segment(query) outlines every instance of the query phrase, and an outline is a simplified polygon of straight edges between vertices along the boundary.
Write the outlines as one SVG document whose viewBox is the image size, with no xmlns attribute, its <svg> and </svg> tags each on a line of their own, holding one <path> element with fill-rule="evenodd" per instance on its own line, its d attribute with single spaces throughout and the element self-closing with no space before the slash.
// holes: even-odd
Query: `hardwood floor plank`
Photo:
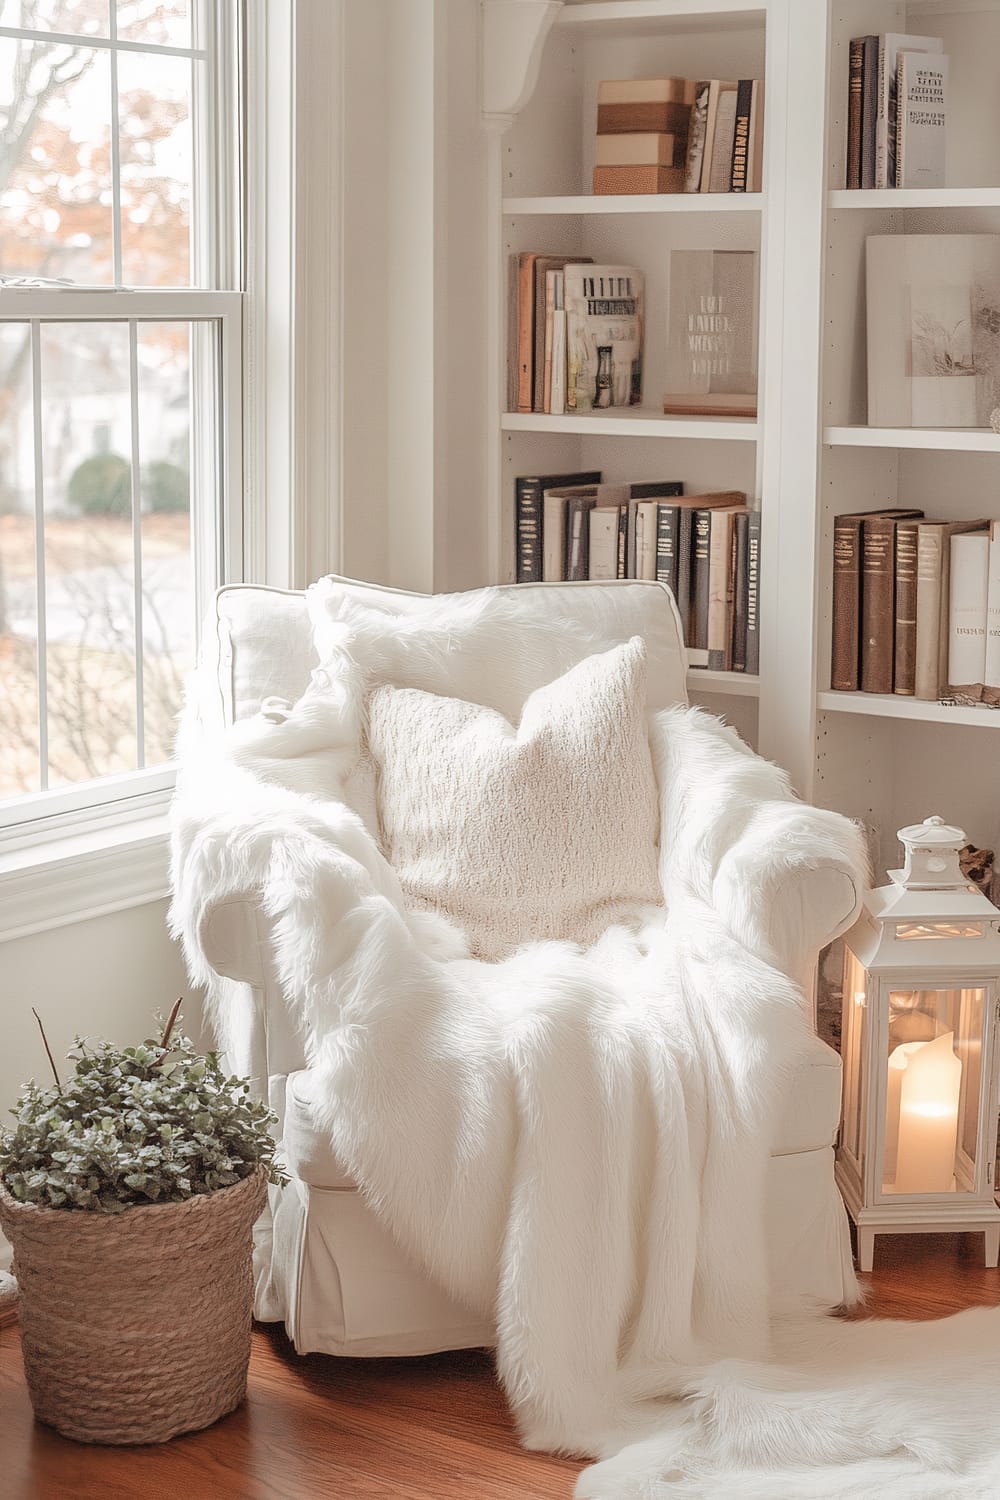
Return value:
<svg viewBox="0 0 1000 1500">
<path fill-rule="evenodd" d="M 238 1412 L 211 1428 L 152 1448 L 114 1449 L 75 1444 L 34 1422 L 23 1378 L 17 1326 L 0 1327 L 0 1492 L 5 1500 L 321 1500 L 568 1500 L 580 1463 L 521 1450 L 488 1351 L 467 1351 L 407 1360 L 340 1360 L 317 1355 L 297 1357 L 280 1328 L 255 1327 L 248 1400 Z M 1000 1305 L 1000 1271 L 984 1269 L 982 1236 L 887 1236 L 876 1241 L 875 1272 L 864 1280 L 868 1302 L 853 1317 L 935 1318 L 975 1305 Z"/>
</svg>

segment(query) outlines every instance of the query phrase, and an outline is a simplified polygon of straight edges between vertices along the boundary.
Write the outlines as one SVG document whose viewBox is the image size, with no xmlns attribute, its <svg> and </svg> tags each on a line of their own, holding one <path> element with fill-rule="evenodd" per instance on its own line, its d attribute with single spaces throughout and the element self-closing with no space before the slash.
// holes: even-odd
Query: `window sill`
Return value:
<svg viewBox="0 0 1000 1500">
<path fill-rule="evenodd" d="M 169 895 L 169 839 L 167 817 L 160 812 L 155 816 L 52 838 L 44 843 L 0 853 L 0 943 L 161 899 Z"/>
</svg>

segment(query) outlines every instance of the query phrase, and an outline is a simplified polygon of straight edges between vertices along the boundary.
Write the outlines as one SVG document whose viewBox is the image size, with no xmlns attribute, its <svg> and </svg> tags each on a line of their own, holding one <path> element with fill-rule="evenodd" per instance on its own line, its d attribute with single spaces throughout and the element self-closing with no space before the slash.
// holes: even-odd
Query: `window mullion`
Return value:
<svg viewBox="0 0 1000 1500">
<path fill-rule="evenodd" d="M 37 682 L 39 726 L 39 784 L 42 792 L 48 789 L 47 625 L 44 520 L 44 480 L 42 434 L 41 373 L 41 325 L 37 319 L 32 319 L 30 325 L 32 380 L 34 470 L 34 545 L 35 549 Z"/>
<path fill-rule="evenodd" d="M 113 281 L 115 286 L 123 285 L 121 215 L 121 168 L 117 38 L 117 0 L 110 0 L 110 37 L 111 141 L 113 260 Z"/>
<path fill-rule="evenodd" d="M 143 770 L 145 763 L 144 686 L 144 631 L 142 585 L 142 551 L 138 384 L 137 323 L 131 318 L 128 323 L 129 337 L 131 453 L 131 510 L 132 532 L 136 723 L 137 767 Z"/>
</svg>

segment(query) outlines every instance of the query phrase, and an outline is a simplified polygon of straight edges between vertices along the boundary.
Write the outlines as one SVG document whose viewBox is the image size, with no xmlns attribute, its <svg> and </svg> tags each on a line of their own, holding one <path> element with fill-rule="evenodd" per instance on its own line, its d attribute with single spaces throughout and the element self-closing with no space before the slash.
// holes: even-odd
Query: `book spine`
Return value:
<svg viewBox="0 0 1000 1500">
<path fill-rule="evenodd" d="M 555 271 L 548 271 L 545 278 L 545 317 L 542 410 L 545 414 L 551 412 L 552 373 L 555 299 Z"/>
<path fill-rule="evenodd" d="M 542 514 L 543 525 L 542 550 L 542 580 L 546 582 L 557 582 L 565 580 L 565 526 L 566 498 L 556 495 L 546 494 L 543 489 Z"/>
<path fill-rule="evenodd" d="M 551 415 L 564 415 L 566 399 L 566 314 L 563 306 L 555 306 L 553 314 L 552 367 L 550 402 Z M 561 288 L 557 288 L 556 296 L 561 298 Z"/>
<path fill-rule="evenodd" d="M 894 635 L 894 693 L 913 697 L 915 690 L 916 650 L 917 572 L 917 522 L 905 521 L 897 524 L 895 542 L 895 612 Z"/>
<path fill-rule="evenodd" d="M 747 533 L 747 572 L 746 673 L 755 675 L 759 673 L 760 655 L 760 561 L 761 517 L 759 511 L 749 513 Z"/>
<path fill-rule="evenodd" d="M 862 570 L 861 691 L 889 695 L 893 690 L 894 636 L 894 540 L 895 520 L 884 516 L 865 517 L 862 528 Z"/>
<path fill-rule="evenodd" d="M 736 87 L 730 86 L 720 90 L 718 103 L 708 188 L 710 192 L 727 192 L 730 185 L 736 114 Z"/>
<path fill-rule="evenodd" d="M 521 412 L 532 412 L 533 382 L 534 306 L 534 253 L 525 253 L 520 256 L 518 286 L 518 387 L 517 410 Z"/>
<path fill-rule="evenodd" d="M 699 190 L 704 193 L 709 191 L 720 91 L 720 80 L 710 80 L 706 109 L 706 119 Z"/>
<path fill-rule="evenodd" d="M 667 585 L 677 599 L 677 573 L 678 553 L 679 507 L 659 503 L 657 507 L 656 551 L 656 580 Z"/>
<path fill-rule="evenodd" d="M 585 520 L 589 535 L 588 578 L 593 581 L 607 581 L 617 578 L 618 556 L 618 529 L 619 512 L 618 507 L 605 507 L 592 508 Z"/>
<path fill-rule="evenodd" d="M 725 670 L 728 629 L 727 601 L 730 561 L 731 514 L 725 511 L 712 511 L 709 539 L 709 598 L 707 643 L 708 655 L 707 665 L 712 670 Z"/>
<path fill-rule="evenodd" d="M 617 522 L 617 557 L 616 578 L 625 580 L 629 575 L 628 544 L 628 506 L 624 504 L 618 507 Z"/>
<path fill-rule="evenodd" d="M 542 581 L 542 491 L 539 479 L 530 478 L 515 480 L 516 577 L 517 583 Z"/>
<path fill-rule="evenodd" d="M 595 502 L 571 497 L 567 510 L 567 555 L 566 578 L 570 581 L 586 580 L 589 576 L 589 561 L 590 555 L 589 536 L 589 513 L 594 507 Z"/>
<path fill-rule="evenodd" d="M 985 675 L 990 539 L 986 532 L 952 536 L 950 548 L 950 583 L 948 677 L 950 695 L 968 703 L 981 702 Z"/>
<path fill-rule="evenodd" d="M 681 621 L 685 645 L 690 645 L 693 637 L 691 610 L 693 567 L 693 510 L 690 506 L 679 507 L 677 542 L 677 578 L 676 599 Z"/>
<path fill-rule="evenodd" d="M 940 647 L 939 637 L 941 613 L 944 539 L 939 528 L 918 526 L 917 549 L 917 617 L 915 651 L 915 697 L 924 701 L 934 701 L 939 697 L 940 682 L 939 669 Z"/>
<path fill-rule="evenodd" d="M 748 172 L 750 191 L 761 192 L 763 183 L 764 108 L 765 83 L 763 79 L 754 79 L 752 84 L 751 127 Z"/>
<path fill-rule="evenodd" d="M 861 518 L 852 516 L 835 517 L 833 544 L 831 688 L 838 691 L 857 691 L 859 687 L 861 582 Z"/>
<path fill-rule="evenodd" d="M 709 641 L 711 510 L 699 509 L 694 512 L 692 530 L 692 632 L 691 649 L 703 657 L 694 665 L 707 665 Z"/>
<path fill-rule="evenodd" d="M 686 155 L 684 192 L 700 192 L 710 87 L 708 82 L 698 83 L 695 105 L 692 114 Z"/>
<path fill-rule="evenodd" d="M 862 131 L 861 160 L 861 188 L 868 189 L 875 187 L 876 169 L 876 148 L 875 144 L 877 108 L 879 95 L 879 49 L 877 36 L 864 37 Z"/>
<path fill-rule="evenodd" d="M 878 190 L 890 186 L 888 179 L 889 71 L 885 33 L 878 36 L 876 101 L 875 112 L 875 172 L 874 185 Z"/>
<path fill-rule="evenodd" d="M 748 79 L 738 82 L 734 135 L 730 179 L 730 190 L 734 192 L 746 192 L 748 187 L 748 162 L 752 81 Z"/>
<path fill-rule="evenodd" d="M 990 534 L 989 569 L 987 596 L 987 628 L 984 679 L 984 700 L 994 706 L 1000 704 L 1000 519 L 991 523 Z"/>
<path fill-rule="evenodd" d="M 864 51 L 864 38 L 857 38 L 850 41 L 846 185 L 847 189 L 859 189 L 861 184 L 862 83 Z"/>
<path fill-rule="evenodd" d="M 749 513 L 738 513 L 734 521 L 734 593 L 733 598 L 731 667 L 734 672 L 745 672 L 747 668 L 747 610 L 748 574 L 748 537 L 750 518 Z"/>
</svg>

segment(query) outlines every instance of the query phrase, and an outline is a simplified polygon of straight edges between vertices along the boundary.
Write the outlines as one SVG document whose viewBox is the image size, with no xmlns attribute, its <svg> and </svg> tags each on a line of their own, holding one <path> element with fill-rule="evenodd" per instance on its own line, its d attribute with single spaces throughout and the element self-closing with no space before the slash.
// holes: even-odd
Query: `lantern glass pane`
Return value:
<svg viewBox="0 0 1000 1500">
<path fill-rule="evenodd" d="M 863 1172 L 862 1101 L 864 1097 L 864 1050 L 862 1046 L 863 1028 L 867 999 L 868 975 L 852 951 L 847 947 L 845 954 L 842 1031 L 842 1046 L 844 1069 L 844 1110 L 841 1149 L 855 1165 L 860 1178 Z"/>
<path fill-rule="evenodd" d="M 959 921 L 955 922 L 927 923 L 906 922 L 896 924 L 895 933 L 897 940 L 936 940 L 978 938 L 984 936 L 984 926 L 982 922 Z"/>
<path fill-rule="evenodd" d="M 883 1192 L 895 1194 L 937 1194 L 975 1191 L 978 1144 L 986 990 L 981 986 L 890 991 L 889 1008 L 886 1108 L 884 1125 Z"/>
</svg>

